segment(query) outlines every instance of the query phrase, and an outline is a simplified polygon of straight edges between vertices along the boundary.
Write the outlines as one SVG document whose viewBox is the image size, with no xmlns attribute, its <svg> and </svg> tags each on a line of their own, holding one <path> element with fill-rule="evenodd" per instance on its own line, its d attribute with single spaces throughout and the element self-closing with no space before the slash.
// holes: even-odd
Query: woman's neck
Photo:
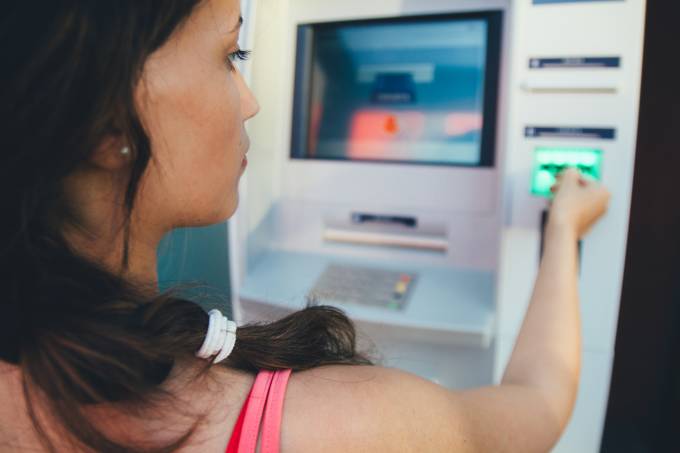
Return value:
<svg viewBox="0 0 680 453">
<path fill-rule="evenodd" d="M 157 249 L 163 233 L 150 231 L 132 231 L 127 242 L 127 259 L 124 263 L 125 243 L 125 229 L 121 227 L 116 229 L 106 228 L 95 229 L 78 227 L 65 229 L 65 237 L 75 250 L 87 258 L 101 265 L 108 270 L 143 289 L 154 293 L 158 291 Z"/>
</svg>

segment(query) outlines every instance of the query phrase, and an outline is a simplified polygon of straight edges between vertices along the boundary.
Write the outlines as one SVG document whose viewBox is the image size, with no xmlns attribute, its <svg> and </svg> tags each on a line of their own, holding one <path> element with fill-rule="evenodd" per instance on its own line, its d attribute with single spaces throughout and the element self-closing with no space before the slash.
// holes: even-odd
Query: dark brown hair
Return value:
<svg viewBox="0 0 680 453">
<path fill-rule="evenodd" d="M 125 198 L 127 237 L 137 189 L 151 156 L 150 143 L 135 109 L 133 94 L 147 57 L 161 46 L 196 7 L 197 0 L 125 0 L 111 1 L 61 0 L 40 3 L 17 1 L 4 5 L 0 26 L 0 53 L 4 65 L 0 87 L 0 196 L 3 229 L 0 239 L 0 272 L 5 290 L 0 305 L 0 360 L 20 366 L 30 416 L 45 448 L 53 452 L 55 448 L 45 424 L 44 413 L 82 449 L 104 452 L 172 451 L 185 443 L 193 429 L 166 445 L 132 446 L 110 438 L 84 412 L 96 404 L 119 403 L 134 407 L 151 407 L 167 395 L 160 388 L 176 362 L 191 359 L 203 340 L 209 317 L 198 304 L 169 293 L 152 296 L 74 251 L 62 235 L 65 224 L 78 225 L 78 219 L 63 194 L 63 179 L 86 161 L 90 153 L 107 137 L 118 133 L 129 143 L 134 157 Z M 368 364 L 355 350 L 354 326 L 341 311 L 327 307 L 312 306 L 273 323 L 239 327 L 237 342 L 227 366 L 249 371 L 288 368 L 300 370 L 326 364 Z"/>
</svg>

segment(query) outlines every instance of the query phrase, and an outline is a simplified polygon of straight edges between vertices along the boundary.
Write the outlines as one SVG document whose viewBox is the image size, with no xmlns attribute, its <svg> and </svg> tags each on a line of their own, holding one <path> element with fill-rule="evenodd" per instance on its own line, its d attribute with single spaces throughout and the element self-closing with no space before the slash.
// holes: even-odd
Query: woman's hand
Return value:
<svg viewBox="0 0 680 453">
<path fill-rule="evenodd" d="M 579 239 L 585 234 L 607 210 L 610 197 L 609 191 L 596 182 L 584 179 L 577 169 L 571 168 L 561 172 L 553 189 L 555 196 L 550 210 L 548 228 L 554 229 L 569 228 Z"/>
</svg>

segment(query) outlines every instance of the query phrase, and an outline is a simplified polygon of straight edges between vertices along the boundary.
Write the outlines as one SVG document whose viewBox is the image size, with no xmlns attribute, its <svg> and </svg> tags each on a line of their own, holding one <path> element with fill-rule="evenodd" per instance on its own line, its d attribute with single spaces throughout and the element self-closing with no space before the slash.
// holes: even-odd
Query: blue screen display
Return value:
<svg viewBox="0 0 680 453">
<path fill-rule="evenodd" d="M 489 86 L 497 82 L 497 66 L 492 80 L 487 80 L 488 73 L 490 25 L 487 17 L 465 17 L 419 20 L 307 25 L 298 29 L 298 63 L 292 156 L 302 158 L 382 161 L 458 165 L 483 165 L 483 132 L 489 117 L 495 125 L 495 102 L 489 102 L 488 96 L 495 96 L 495 91 L 487 93 Z"/>
</svg>

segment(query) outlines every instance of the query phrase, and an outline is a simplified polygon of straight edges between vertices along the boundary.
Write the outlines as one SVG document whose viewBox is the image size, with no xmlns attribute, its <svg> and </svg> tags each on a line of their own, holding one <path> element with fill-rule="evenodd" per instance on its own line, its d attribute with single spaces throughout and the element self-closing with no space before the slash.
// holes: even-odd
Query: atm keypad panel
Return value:
<svg viewBox="0 0 680 453">
<path fill-rule="evenodd" d="M 401 272 L 370 267 L 341 264 L 329 264 L 316 282 L 314 287 L 308 294 L 308 298 L 317 303 L 332 302 L 349 303 L 379 307 L 394 310 L 400 310 L 404 309 L 412 292 L 417 275 L 413 273 Z"/>
</svg>

